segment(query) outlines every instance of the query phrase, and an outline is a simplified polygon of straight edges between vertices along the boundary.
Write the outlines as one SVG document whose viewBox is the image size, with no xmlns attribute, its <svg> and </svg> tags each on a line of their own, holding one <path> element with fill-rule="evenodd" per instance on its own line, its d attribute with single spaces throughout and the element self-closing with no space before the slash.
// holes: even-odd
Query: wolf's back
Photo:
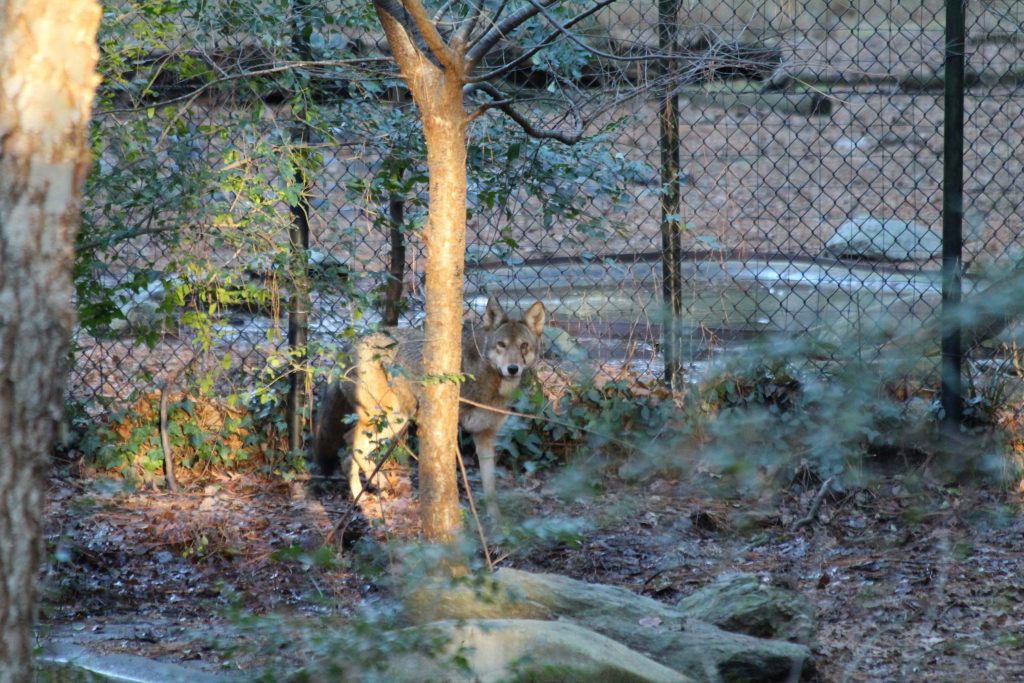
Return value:
<svg viewBox="0 0 1024 683">
<path fill-rule="evenodd" d="M 375 397 L 391 396 L 398 400 L 400 409 L 411 415 L 415 412 L 421 388 L 422 369 L 423 333 L 415 330 L 400 329 L 370 335 L 360 340 L 354 350 L 353 366 L 345 372 L 346 377 L 330 382 L 323 390 L 318 406 L 313 444 L 313 458 L 321 474 L 328 477 L 337 470 L 340 460 L 338 456 L 339 450 L 346 446 L 354 424 L 350 417 L 357 413 L 361 400 L 372 411 Z"/>
<path fill-rule="evenodd" d="M 382 399 L 388 410 L 397 409 L 411 417 L 416 411 L 422 392 L 423 365 L 422 360 L 424 337 L 421 331 L 405 329 L 397 329 L 368 336 L 359 343 L 356 355 L 356 365 L 357 387 L 353 394 L 360 405 L 368 411 L 373 412 L 383 407 L 377 403 Z"/>
</svg>

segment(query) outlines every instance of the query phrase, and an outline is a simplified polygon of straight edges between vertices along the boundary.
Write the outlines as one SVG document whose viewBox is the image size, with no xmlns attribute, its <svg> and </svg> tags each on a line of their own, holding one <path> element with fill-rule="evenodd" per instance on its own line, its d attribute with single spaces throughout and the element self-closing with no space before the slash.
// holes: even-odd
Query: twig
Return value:
<svg viewBox="0 0 1024 683">
<path fill-rule="evenodd" d="M 164 460 L 165 477 L 168 489 L 173 492 L 177 492 L 178 488 L 175 477 L 173 457 L 169 440 L 168 427 L 168 418 L 169 388 L 176 378 L 176 374 L 161 384 L 160 392 L 159 415 L 159 430 L 161 447 L 163 452 Z"/>
<path fill-rule="evenodd" d="M 326 537 L 326 543 L 331 544 L 339 531 L 342 538 L 350 523 L 357 505 L 363 494 L 366 492 L 367 488 L 363 487 L 351 502 L 345 514 Z M 381 458 L 377 462 L 373 471 L 368 478 L 368 483 L 374 480 L 385 462 L 389 459 L 394 450 L 405 435 L 408 429 L 410 422 L 407 420 L 403 425 L 401 429 L 392 439 L 387 450 Z"/>
<path fill-rule="evenodd" d="M 181 376 L 189 372 L 198 359 L 198 356 L 193 356 L 185 365 L 170 373 L 160 387 L 159 420 L 158 428 L 161 447 L 164 456 L 165 476 L 168 489 L 175 493 L 178 489 L 174 473 L 173 453 L 170 446 L 168 429 L 169 411 L 169 390 L 175 386 Z"/>
<path fill-rule="evenodd" d="M 511 550 L 503 554 L 493 560 L 493 565 L 497 565 L 501 563 L 510 557 L 514 554 L 515 550 Z"/>
<path fill-rule="evenodd" d="M 835 477 L 828 477 L 822 484 L 812 500 L 810 508 L 806 516 L 796 521 L 793 525 L 793 529 L 796 530 L 813 523 L 816 519 L 824 497 Z"/>
<path fill-rule="evenodd" d="M 470 508 L 481 543 L 485 560 L 491 573 L 494 573 L 494 564 L 492 561 L 485 534 L 475 504 L 473 495 L 471 491 L 467 473 L 460 448 L 456 447 L 456 454 Z"/>
</svg>

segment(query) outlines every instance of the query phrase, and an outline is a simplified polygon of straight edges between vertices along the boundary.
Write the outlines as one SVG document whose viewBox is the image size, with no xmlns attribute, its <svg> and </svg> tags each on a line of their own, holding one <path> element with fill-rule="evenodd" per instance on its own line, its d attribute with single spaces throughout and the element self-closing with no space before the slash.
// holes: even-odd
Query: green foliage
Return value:
<svg viewBox="0 0 1024 683">
<path fill-rule="evenodd" d="M 1002 412 L 1012 405 L 1019 405 L 1024 395 L 1021 385 L 1021 351 L 1010 348 L 1008 356 L 986 371 L 966 374 L 967 383 L 963 409 L 964 425 L 967 430 L 980 433 L 990 430 L 1000 424 Z M 937 415 L 941 409 L 936 401 L 933 407 Z"/>
<path fill-rule="evenodd" d="M 809 472 L 821 479 L 832 477 L 838 486 L 860 485 L 873 458 L 920 449 L 936 451 L 933 417 L 927 409 L 928 402 L 905 396 L 901 398 L 886 390 L 887 382 L 907 371 L 900 362 L 841 357 L 823 365 L 810 360 L 815 341 L 809 338 L 792 344 L 777 342 L 750 348 L 698 387 L 691 402 L 701 415 L 699 429 L 703 437 L 695 467 L 715 474 L 720 484 L 733 490 L 752 491 L 766 485 L 789 484 L 797 473 Z"/>
<path fill-rule="evenodd" d="M 767 362 L 758 363 L 742 372 L 726 371 L 710 379 L 700 390 L 702 410 L 709 412 L 754 406 L 762 406 L 773 412 L 782 412 L 799 407 L 801 398 L 801 383 L 798 370 L 791 363 L 784 360 L 776 360 Z"/>
<path fill-rule="evenodd" d="M 501 446 L 527 471 L 531 473 L 551 467 L 561 461 L 568 459 L 584 444 L 591 451 L 598 449 L 626 452 L 639 447 L 651 438 L 652 431 L 664 429 L 667 423 L 677 423 L 678 407 L 662 392 L 652 392 L 645 386 L 621 380 L 598 383 L 591 379 L 568 384 L 564 392 L 554 401 L 549 400 L 536 380 L 525 384 L 513 407 L 514 411 L 534 416 L 531 420 L 512 418 L 510 428 L 503 431 Z"/>
<path fill-rule="evenodd" d="M 263 644 L 263 653 L 281 662 L 280 666 L 266 669 L 255 681 L 300 683 L 330 680 L 356 680 L 381 683 L 411 676 L 409 670 L 398 674 L 393 667 L 405 657 L 430 659 L 450 670 L 465 670 L 467 661 L 464 654 L 457 651 L 449 656 L 445 651 L 448 639 L 440 631 L 427 627 L 402 629 L 396 617 L 382 608 L 375 614 L 365 611 L 357 614 L 344 625 L 328 619 L 306 619 L 300 625 L 281 618 L 265 617 L 251 623 L 251 627 L 258 632 L 254 639 Z M 298 666 L 286 666 L 290 656 L 302 661 Z"/>
<path fill-rule="evenodd" d="M 583 80 L 597 59 L 591 51 L 581 49 L 575 41 L 562 40 L 552 43 L 532 56 L 528 65 L 530 73 L 526 74 L 527 79 L 538 82 L 550 93 L 557 93 L 564 88 L 569 88 Z M 550 34 L 550 25 L 548 19 L 538 15 L 521 26 L 515 35 L 515 40 L 524 52 L 547 41 Z M 550 4 L 547 8 L 547 15 L 558 21 L 566 21 L 588 7 L 585 2 L 564 1 Z"/>
<path fill-rule="evenodd" d="M 697 389 L 696 400 L 708 442 L 701 450 L 701 459 L 704 464 L 742 489 L 759 485 L 777 474 L 790 478 L 799 467 L 808 466 L 822 478 L 843 473 L 862 456 L 875 424 L 875 415 L 861 402 L 869 400 L 867 384 L 854 387 L 844 386 L 844 378 L 824 378 L 812 369 L 798 370 L 799 354 L 755 354 L 763 358 L 746 365 L 741 362 L 713 376 Z"/>
<path fill-rule="evenodd" d="M 284 419 L 281 399 L 264 401 L 265 394 L 255 395 L 242 408 L 214 398 L 179 396 L 168 402 L 167 436 L 176 467 L 198 473 L 211 469 L 256 469 L 289 477 L 305 469 L 302 453 L 289 453 L 279 450 L 283 441 Z M 70 417 L 72 429 L 77 434 L 77 446 L 97 469 L 117 472 L 130 481 L 148 482 L 164 477 L 164 456 L 160 436 L 159 395 L 153 394 L 137 401 L 129 407 L 112 405 L 101 420 L 94 419 L 84 410 L 75 410 Z"/>
<path fill-rule="evenodd" d="M 270 556 L 273 561 L 298 564 L 307 570 L 313 568 L 325 571 L 336 571 L 339 567 L 339 559 L 337 550 L 328 546 L 321 546 L 308 550 L 297 544 L 273 551 Z"/>
<path fill-rule="evenodd" d="M 424 386 L 428 386 L 446 384 L 462 384 L 473 376 L 460 373 L 443 373 L 441 374 L 425 375 L 417 381 Z"/>
<path fill-rule="evenodd" d="M 613 137 L 625 120 L 614 121 L 599 133 L 570 146 L 555 142 L 530 138 L 505 117 L 489 116 L 477 123 L 469 154 L 470 176 L 473 180 L 470 189 L 470 216 L 481 215 L 490 217 L 490 223 L 506 223 L 497 243 L 490 248 L 499 255 L 507 257 L 519 247 L 511 229 L 525 202 L 531 197 L 543 196 L 545 200 L 537 207 L 531 207 L 547 231 L 557 224 L 570 223 L 574 228 L 565 236 L 568 246 L 581 237 L 607 237 L 614 233 L 624 233 L 628 228 L 615 217 L 631 208 L 632 200 L 626 188 L 654 176 L 649 165 L 610 151 Z"/>
<path fill-rule="evenodd" d="M 925 453 L 940 450 L 928 402 L 910 397 L 898 398 L 884 389 L 893 369 L 848 358 L 825 366 L 811 364 L 806 356 L 814 341 L 803 340 L 800 344 L 764 345 L 737 356 L 674 399 L 637 382 L 570 382 L 554 401 L 545 396 L 539 383 L 525 384 L 513 410 L 537 417 L 533 419 L 512 418 L 501 439 L 515 466 L 530 472 L 551 469 L 566 460 L 571 464 L 558 473 L 556 486 L 569 499 L 595 491 L 610 471 L 625 479 L 644 480 L 652 477 L 709 476 L 710 487 L 728 495 L 788 484 L 800 473 L 810 473 L 821 480 L 832 476 L 838 486 L 860 484 L 872 459 L 922 448 Z M 988 435 L 978 444 L 982 449 L 970 463 L 961 462 L 958 468 L 1007 478 L 1005 458 L 990 458 L 984 449 L 1013 438 L 1000 436 L 994 420 L 1006 414 L 1008 390 L 994 378 L 967 402 L 967 414 L 978 419 L 972 430 Z"/>
<path fill-rule="evenodd" d="M 501 531 L 500 540 L 503 544 L 521 551 L 555 547 L 574 547 L 579 545 L 593 525 L 584 519 L 553 516 L 543 518 L 532 517 L 504 525 Z"/>
<path fill-rule="evenodd" d="M 108 13 L 100 31 L 102 85 L 90 140 L 97 161 L 87 182 L 74 272 L 81 336 L 152 348 L 186 339 L 196 355 L 220 357 L 237 380 L 264 403 L 270 387 L 290 371 L 324 374 L 349 339 L 369 325 L 366 312 L 378 306 L 382 284 L 389 280 L 382 253 L 356 259 L 368 228 L 379 235 L 394 228 L 413 237 L 426 222 L 426 159 L 420 122 L 400 80 L 334 67 L 272 68 L 291 60 L 339 60 L 366 56 L 366 35 L 379 35 L 379 24 L 369 3 L 326 3 L 129 0 Z M 509 223 L 475 258 L 490 253 L 507 259 L 519 245 L 510 224 L 529 197 L 545 195 L 541 208 L 544 225 L 571 224 L 581 237 L 617 230 L 614 211 L 627 208 L 625 187 L 651 174 L 648 166 L 608 152 L 618 121 L 575 147 L 532 140 L 504 116 L 479 117 L 469 139 L 470 219 Z M 282 311 L 309 291 L 321 307 L 344 310 L 344 324 L 318 336 L 316 309 L 307 365 L 302 348 L 284 350 Z M 591 57 L 572 43 L 556 45 L 530 67 L 556 81 L 575 81 Z M 287 239 L 294 208 L 308 201 L 314 207 L 314 228 L 329 222 L 312 238 L 329 256 L 311 262 L 312 254 L 296 254 Z M 248 360 L 243 367 L 221 351 L 236 344 L 242 326 L 260 331 L 262 364 Z M 215 388 L 209 375 L 199 375 L 202 394 L 241 395 L 223 382 L 231 373 L 222 373 Z M 354 209 L 355 219 L 338 220 L 322 202 L 325 197 Z M 389 204 L 403 206 L 402 224 L 392 227 Z M 539 18 L 523 39 L 544 35 Z M 151 435 L 140 433 L 138 447 L 148 453 Z M 330 184 L 341 168 L 344 180 L 337 189 Z"/>
</svg>

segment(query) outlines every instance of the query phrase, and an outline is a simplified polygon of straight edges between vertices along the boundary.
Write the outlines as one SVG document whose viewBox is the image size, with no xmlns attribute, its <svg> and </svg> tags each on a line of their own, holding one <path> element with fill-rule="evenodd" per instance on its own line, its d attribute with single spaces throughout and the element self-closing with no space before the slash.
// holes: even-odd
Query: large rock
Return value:
<svg viewBox="0 0 1024 683">
<path fill-rule="evenodd" d="M 927 260 L 941 253 L 942 243 L 939 234 L 925 226 L 895 218 L 879 219 L 868 215 L 853 218 L 842 224 L 825 245 L 824 250 L 827 254 L 837 257 L 850 257 L 891 261 Z"/>
<path fill-rule="evenodd" d="M 715 106 L 730 110 L 736 109 L 777 112 L 784 115 L 821 116 L 830 115 L 832 108 L 832 99 L 814 90 L 807 90 L 795 92 L 764 92 L 757 89 L 744 89 L 721 88 L 710 89 L 692 86 L 681 91 L 689 100 L 691 106 L 703 108 L 710 106 Z"/>
<path fill-rule="evenodd" d="M 749 683 L 788 680 L 792 674 L 808 673 L 813 669 L 810 649 L 802 644 L 758 638 L 740 633 L 732 633 L 691 617 L 685 612 L 621 588 L 586 583 L 560 576 L 502 569 L 489 581 L 473 585 L 463 584 L 451 587 L 421 585 L 409 602 L 413 615 L 422 623 L 443 619 L 502 619 L 555 620 L 592 630 L 647 655 L 664 665 L 703 681 L 745 681 Z"/>
<path fill-rule="evenodd" d="M 815 631 L 814 608 L 804 597 L 797 593 L 763 583 L 755 574 L 731 573 L 720 576 L 712 583 L 686 597 L 676 606 L 690 617 L 709 623 L 731 632 L 743 633 L 760 638 L 773 638 L 808 644 L 812 639 Z"/>
<path fill-rule="evenodd" d="M 544 357 L 573 364 L 580 365 L 588 362 L 588 351 L 566 331 L 553 325 L 549 325 L 544 328 L 543 335 L 543 341 Z"/>
<path fill-rule="evenodd" d="M 409 655 L 395 659 L 384 675 L 391 681 L 429 681 L 475 682 L 520 681 L 560 683 L 599 681 L 609 683 L 692 683 L 692 679 L 602 635 L 573 624 L 533 620 L 482 620 L 437 622 L 421 627 L 447 644 L 437 656 Z"/>
</svg>

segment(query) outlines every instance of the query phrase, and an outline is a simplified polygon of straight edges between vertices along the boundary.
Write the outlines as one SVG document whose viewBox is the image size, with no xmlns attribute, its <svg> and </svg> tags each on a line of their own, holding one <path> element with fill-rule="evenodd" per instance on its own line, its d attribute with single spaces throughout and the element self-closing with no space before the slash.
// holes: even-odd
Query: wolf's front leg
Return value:
<svg viewBox="0 0 1024 683">
<path fill-rule="evenodd" d="M 352 499 L 356 499 L 363 489 L 363 484 L 360 477 L 360 472 L 365 473 L 367 480 L 367 485 L 371 484 L 370 479 L 374 466 L 372 461 L 368 456 L 373 450 L 374 445 L 367 431 L 372 428 L 361 420 L 356 424 L 349 469 L 349 482 Z"/>
<path fill-rule="evenodd" d="M 496 430 L 487 430 L 473 434 L 479 464 L 486 508 L 489 517 L 496 518 L 498 514 L 498 510 L 496 498 L 495 467 L 496 454 L 495 450 Z"/>
</svg>

